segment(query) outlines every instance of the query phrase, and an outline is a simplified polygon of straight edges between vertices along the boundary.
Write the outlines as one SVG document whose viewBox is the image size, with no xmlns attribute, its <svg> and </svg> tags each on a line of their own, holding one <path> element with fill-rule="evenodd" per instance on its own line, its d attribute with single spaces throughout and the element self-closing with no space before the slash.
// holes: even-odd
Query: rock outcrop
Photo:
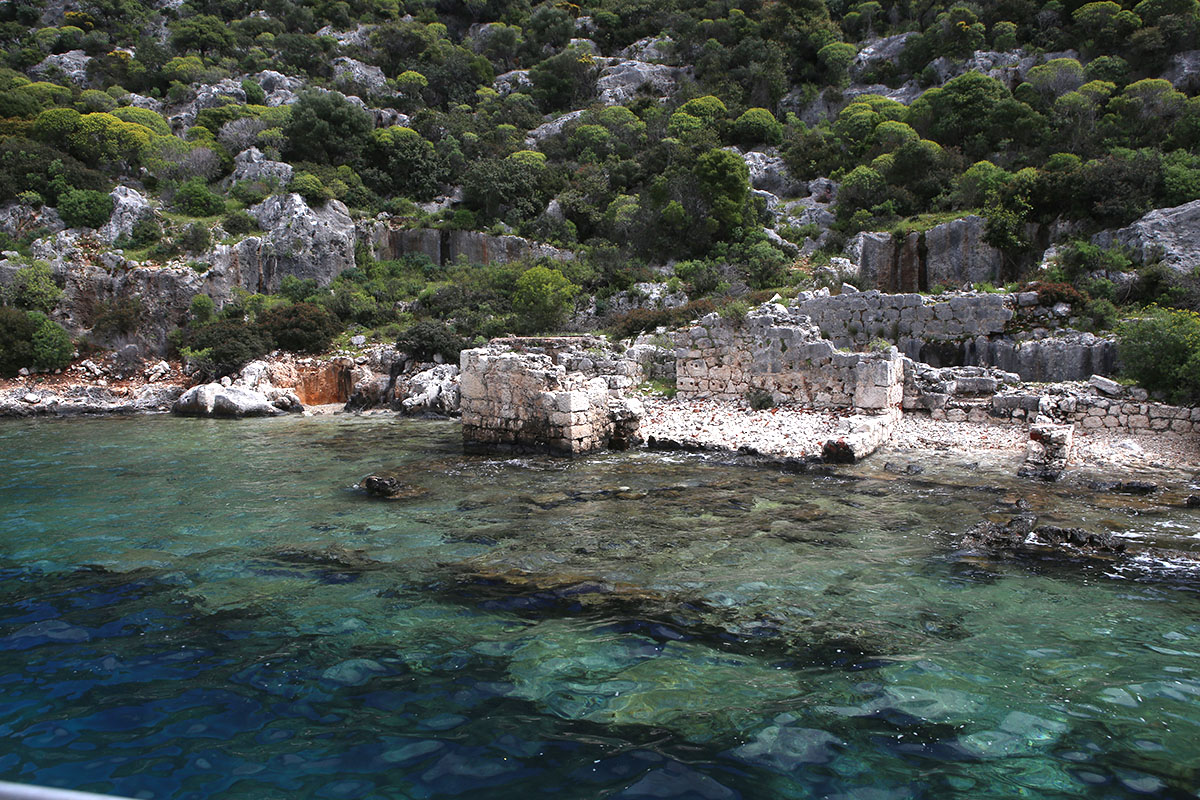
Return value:
<svg viewBox="0 0 1200 800">
<path fill-rule="evenodd" d="M 246 181 L 276 182 L 280 187 L 285 186 L 291 181 L 294 171 L 293 167 L 285 162 L 270 160 L 257 147 L 250 147 L 234 157 L 234 169 L 226 181 L 230 184 Z"/>
<path fill-rule="evenodd" d="M 295 408 L 286 399 L 271 401 L 266 395 L 245 386 L 233 385 L 226 386 L 220 383 L 209 383 L 189 388 L 176 402 L 172 408 L 173 413 L 184 416 L 221 417 L 236 418 L 280 415 Z"/>
<path fill-rule="evenodd" d="M 952 288 L 983 282 L 1000 283 L 1004 265 L 1003 254 L 985 242 L 986 219 L 971 215 L 935 226 L 924 232 L 910 232 L 903 237 L 883 232 L 863 232 L 855 235 L 846 246 L 846 257 L 858 267 L 859 285 L 888 292 L 909 292 L 928 291 L 935 287 Z"/>
<path fill-rule="evenodd" d="M 621 60 L 602 68 L 596 84 L 596 89 L 599 101 L 606 105 L 615 105 L 628 103 L 644 92 L 655 98 L 662 98 L 670 95 L 685 71 L 680 68 L 634 60 Z"/>
<path fill-rule="evenodd" d="M 1129 249 L 1136 260 L 1146 263 L 1158 261 L 1176 270 L 1190 270 L 1200 263 L 1200 199 L 1180 206 L 1152 210 L 1129 226 L 1115 231 L 1104 231 L 1092 237 L 1093 243 L 1105 247 L 1124 247 Z"/>
<path fill-rule="evenodd" d="M 475 231 L 443 230 L 424 228 L 411 229 L 392 226 L 385 218 L 360 223 L 359 234 L 368 245 L 377 259 L 396 259 L 406 254 L 417 253 L 425 255 L 435 264 L 444 265 L 453 264 L 462 259 L 475 264 L 502 263 L 542 258 L 558 261 L 574 260 L 575 253 L 515 236 L 495 236 Z"/>
<path fill-rule="evenodd" d="M 60 72 L 68 79 L 77 85 L 84 88 L 88 87 L 87 68 L 93 57 L 86 54 L 84 50 L 77 49 L 61 53 L 48 55 L 40 62 L 28 70 L 33 74 L 40 77 L 52 77 L 56 72 Z"/>
<path fill-rule="evenodd" d="M 124 186 L 117 186 L 110 194 L 113 200 L 113 211 L 108 222 L 97 230 L 97 237 L 112 245 L 119 237 L 131 235 L 134 224 L 144 217 L 153 214 L 153 207 L 145 197 L 134 189 Z"/>
</svg>

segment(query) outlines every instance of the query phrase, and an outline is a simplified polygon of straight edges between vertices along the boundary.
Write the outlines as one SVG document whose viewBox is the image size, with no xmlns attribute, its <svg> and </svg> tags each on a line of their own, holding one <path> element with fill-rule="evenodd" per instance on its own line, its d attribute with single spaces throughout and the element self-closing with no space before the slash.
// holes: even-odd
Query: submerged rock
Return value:
<svg viewBox="0 0 1200 800">
<path fill-rule="evenodd" d="M 410 499 L 426 494 L 428 490 L 402 482 L 397 477 L 386 475 L 370 475 L 361 480 L 359 485 L 369 496 L 379 498 L 391 500 Z"/>
<path fill-rule="evenodd" d="M 1120 553 L 1125 551 L 1127 545 L 1113 536 L 1111 532 L 1094 532 L 1079 528 L 1065 528 L 1047 525 L 1038 527 L 1036 515 L 1026 513 L 1015 516 L 1004 524 L 984 521 L 977 524 L 967 531 L 963 538 L 963 545 L 990 550 L 1013 552 L 1025 550 L 1034 550 L 1045 547 L 1101 553 Z"/>
</svg>

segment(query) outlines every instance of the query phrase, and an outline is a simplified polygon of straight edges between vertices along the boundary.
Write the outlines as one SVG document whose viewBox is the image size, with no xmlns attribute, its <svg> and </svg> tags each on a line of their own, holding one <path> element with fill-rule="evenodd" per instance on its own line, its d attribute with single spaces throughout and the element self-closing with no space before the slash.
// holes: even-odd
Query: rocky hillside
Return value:
<svg viewBox="0 0 1200 800">
<path fill-rule="evenodd" d="M 207 355 L 214 370 L 286 342 L 316 349 L 346 330 L 388 340 L 408 330 L 413 347 L 450 351 L 479 336 L 610 325 L 631 333 L 758 291 L 791 293 L 814 282 L 903 292 L 1027 281 L 1070 284 L 1097 328 L 1112 323 L 1119 304 L 1151 302 L 1197 306 L 1191 246 L 1200 189 L 1200 5 L 1195 0 L 984 4 L 602 0 L 577 4 L 406 0 L 242 3 L 207 0 L 35 0 L 0 5 L 0 276 L 6 305 L 47 315 L 79 342 Z M 0 359 L 0 372 L 59 363 L 30 352 Z M 288 339 L 288 324 L 320 335 Z M 292 320 L 263 327 L 269 311 Z M 3 326 L 33 330 L 12 316 Z"/>
</svg>

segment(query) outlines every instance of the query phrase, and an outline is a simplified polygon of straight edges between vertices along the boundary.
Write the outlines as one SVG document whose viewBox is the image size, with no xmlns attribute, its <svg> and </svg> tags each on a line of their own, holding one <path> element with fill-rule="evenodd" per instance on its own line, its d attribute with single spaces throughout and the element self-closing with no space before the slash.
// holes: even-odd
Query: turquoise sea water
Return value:
<svg viewBox="0 0 1200 800">
<path fill-rule="evenodd" d="M 1087 525 L 1186 549 L 1200 544 L 1200 514 L 1156 501 L 1048 487 L 930 460 L 923 475 L 899 478 L 876 463 L 831 475 L 797 475 L 673 454 L 637 452 L 574 460 L 463 456 L 454 423 L 341 418 L 223 422 L 156 418 L 0 424 L 0 779 L 149 798 L 911 798 L 1186 798 L 1200 785 L 1200 582 L 1186 572 L 1163 574 L 1145 562 L 990 558 L 958 549 L 952 535 L 988 514 L 1002 520 L 1023 497 L 1050 523 Z M 371 501 L 352 486 L 376 470 L 403 474 L 417 489 L 403 502 Z"/>
</svg>

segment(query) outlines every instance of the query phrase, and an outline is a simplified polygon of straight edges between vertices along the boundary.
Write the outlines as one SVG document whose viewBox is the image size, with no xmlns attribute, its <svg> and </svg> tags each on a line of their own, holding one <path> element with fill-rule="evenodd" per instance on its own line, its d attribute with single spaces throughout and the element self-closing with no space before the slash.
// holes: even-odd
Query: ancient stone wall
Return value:
<svg viewBox="0 0 1200 800">
<path fill-rule="evenodd" d="M 606 359 L 583 350 L 569 339 L 496 340 L 486 347 L 462 351 L 460 384 L 463 440 L 467 451 L 490 452 L 498 450 L 545 451 L 571 456 L 604 448 L 623 449 L 639 441 L 637 431 L 643 411 L 639 400 L 623 397 L 624 390 L 631 385 L 638 366 L 622 361 L 612 374 L 602 375 L 596 364 Z"/>
<path fill-rule="evenodd" d="M 1090 334 L 1073 331 L 1055 336 L 1052 328 L 1069 320 L 1070 309 L 1039 307 L 1037 293 L 999 294 L 987 293 L 929 297 L 914 293 L 890 294 L 873 290 L 835 294 L 802 292 L 791 304 L 792 309 L 808 316 L 824 335 L 840 347 L 857 347 L 877 338 L 893 341 L 905 356 L 937 366 L 976 366 L 995 367 L 1019 374 L 1024 380 L 1044 382 L 1082 380 L 1094 374 L 1113 374 L 1117 364 L 1116 343 Z M 1007 333 L 1014 320 L 1030 330 Z"/>
<path fill-rule="evenodd" d="M 676 386 L 679 397 L 742 400 L 755 392 L 769 393 L 775 402 L 796 402 L 822 409 L 845 408 L 879 411 L 900 406 L 903 390 L 903 374 L 900 355 L 894 350 L 888 353 L 843 352 L 836 349 L 807 319 L 779 305 L 764 305 L 741 320 L 728 320 L 712 313 L 676 335 Z"/>
</svg>

